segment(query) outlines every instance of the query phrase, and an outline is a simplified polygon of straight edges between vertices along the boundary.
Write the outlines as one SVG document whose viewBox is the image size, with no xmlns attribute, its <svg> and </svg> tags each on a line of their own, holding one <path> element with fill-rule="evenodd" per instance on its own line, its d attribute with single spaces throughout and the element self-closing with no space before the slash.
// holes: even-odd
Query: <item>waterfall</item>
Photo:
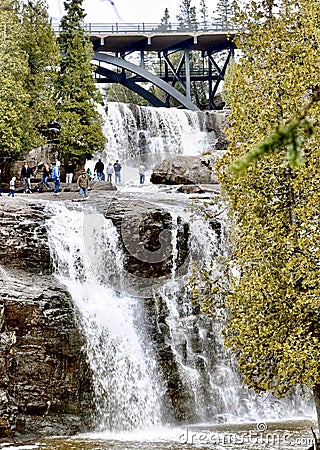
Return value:
<svg viewBox="0 0 320 450">
<path fill-rule="evenodd" d="M 178 154 L 198 154 L 208 149 L 209 144 L 207 131 L 203 127 L 199 114 L 186 110 L 181 110 L 174 108 L 160 108 L 146 107 L 110 102 L 105 109 L 101 108 L 100 111 L 104 120 L 104 133 L 107 138 L 107 143 L 104 151 L 101 155 L 104 161 L 113 161 L 117 159 L 130 166 L 136 166 L 141 160 L 149 168 L 166 157 Z"/>
<path fill-rule="evenodd" d="M 152 347 L 146 338 L 146 322 L 141 304 L 137 299 L 121 294 L 110 287 L 114 274 L 123 272 L 122 259 L 118 246 L 118 236 L 112 223 L 97 213 L 90 213 L 68 208 L 60 204 L 54 207 L 53 216 L 48 222 L 50 245 L 57 275 L 59 279 L 68 289 L 79 311 L 87 341 L 87 353 L 93 376 L 96 411 L 96 428 L 102 430 L 107 429 L 117 431 L 147 428 L 161 423 L 161 402 L 163 387 L 157 376 L 156 365 Z"/>
<path fill-rule="evenodd" d="M 180 422 L 206 422 L 249 421 L 261 419 L 275 419 L 313 414 L 313 405 L 297 396 L 282 402 L 269 396 L 261 397 L 244 387 L 237 371 L 235 358 L 223 346 L 221 331 L 224 325 L 223 319 L 212 320 L 200 313 L 200 307 L 192 302 L 189 281 L 196 264 L 198 270 L 209 265 L 226 252 L 225 243 L 226 228 L 223 205 L 218 203 L 211 208 L 214 221 L 208 220 L 183 195 L 148 186 L 141 190 L 134 186 L 131 191 L 124 189 L 114 195 L 113 202 L 119 196 L 113 219 L 107 215 L 105 201 L 102 207 L 93 203 L 82 205 L 55 203 L 48 206 L 50 217 L 47 222 L 50 247 L 57 277 L 70 293 L 78 311 L 82 328 L 85 334 L 88 359 L 93 379 L 96 429 L 116 431 L 140 430 Z M 103 155 L 105 160 L 118 158 L 129 162 L 134 167 L 137 161 L 143 161 L 150 168 L 153 162 L 170 154 L 199 154 L 207 149 L 208 140 L 197 113 L 179 110 L 141 107 L 109 103 L 105 115 L 105 133 L 109 141 Z M 170 227 L 163 232 L 159 250 L 151 250 L 140 242 L 139 221 L 149 207 L 147 203 L 170 218 Z M 131 205 L 131 212 L 136 210 L 136 216 L 126 213 L 124 203 L 126 199 Z M 143 271 L 154 263 L 156 268 L 152 275 L 146 276 Z M 141 263 L 133 273 L 127 265 L 129 255 L 130 265 Z M 166 272 L 157 271 L 159 266 L 167 261 Z"/>
<path fill-rule="evenodd" d="M 224 238 L 223 217 L 221 216 L 221 227 L 214 226 L 201 215 L 191 214 L 182 206 L 169 206 L 172 223 L 169 246 L 172 270 L 168 276 L 148 279 L 147 288 L 143 278 L 137 289 L 141 289 L 141 296 L 135 295 L 128 285 L 133 277 L 125 268 L 123 251 L 120 244 L 121 232 L 111 221 L 95 210 L 69 204 L 54 203 L 50 208 L 50 218 L 47 223 L 50 246 L 57 276 L 69 291 L 81 316 L 81 325 L 86 336 L 88 361 L 93 374 L 94 400 L 96 410 L 95 425 L 97 430 L 125 431 L 147 429 L 178 422 L 207 422 L 246 421 L 301 416 L 308 412 L 309 404 L 298 397 L 285 401 L 255 395 L 251 390 L 243 387 L 241 378 L 237 372 L 235 359 L 223 346 L 221 331 L 224 324 L 221 320 L 214 321 L 201 314 L 198 306 L 192 302 L 189 281 L 195 263 L 199 270 L 211 262 L 211 255 L 223 254 L 225 245 Z M 182 227 L 188 224 L 188 254 L 182 257 L 179 250 Z"/>
</svg>

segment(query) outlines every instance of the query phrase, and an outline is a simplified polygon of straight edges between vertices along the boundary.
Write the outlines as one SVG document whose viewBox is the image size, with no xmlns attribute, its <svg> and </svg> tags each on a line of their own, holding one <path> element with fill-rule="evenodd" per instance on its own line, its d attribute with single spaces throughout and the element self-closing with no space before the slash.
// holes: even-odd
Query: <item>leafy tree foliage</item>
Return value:
<svg viewBox="0 0 320 450">
<path fill-rule="evenodd" d="M 85 15 L 82 5 L 82 0 L 69 0 L 64 3 L 66 14 L 61 21 L 60 44 L 62 56 L 58 81 L 59 105 L 58 103 L 59 117 L 62 127 L 59 146 L 60 153 L 67 158 L 72 155 L 81 158 L 90 158 L 94 151 L 101 150 L 104 146 L 105 140 L 102 130 L 102 119 L 96 106 L 102 99 L 93 79 L 93 68 L 90 62 L 92 55 L 92 47 L 82 27 Z"/>
<path fill-rule="evenodd" d="M 28 73 L 25 79 L 25 88 L 29 98 L 26 120 L 28 124 L 27 131 L 24 137 L 25 144 L 25 148 L 29 149 L 38 145 L 43 144 L 45 138 L 41 131 L 46 129 L 48 123 L 52 121 L 56 118 L 55 95 L 55 89 L 54 85 L 57 77 L 57 69 L 60 55 L 56 41 L 56 37 L 49 22 L 46 3 L 42 0 L 30 0 L 22 6 L 22 13 L 23 39 L 21 39 L 21 44 L 22 50 L 27 54 Z"/>
<path fill-rule="evenodd" d="M 27 112 L 27 108 L 30 97 L 25 89 L 24 82 L 28 72 L 27 60 L 25 52 L 21 48 L 17 36 L 22 36 L 23 32 L 21 23 L 19 19 L 19 3 L 13 0 L 2 0 L 0 4 L 0 112 L 1 116 L 0 125 L 0 157 L 6 158 L 19 153 L 23 150 L 26 125 L 25 119 Z"/>
<path fill-rule="evenodd" d="M 219 164 L 219 178 L 231 211 L 232 229 L 230 238 L 232 245 L 229 268 L 224 270 L 230 281 L 224 300 L 230 315 L 224 341 L 236 353 L 244 381 L 258 392 L 269 391 L 279 396 L 287 395 L 295 386 L 313 388 L 319 417 L 320 367 L 319 357 L 320 345 L 320 217 L 319 213 L 320 193 L 320 138 L 319 129 L 320 107 L 319 100 L 320 32 L 320 0 L 251 1 L 235 13 L 239 31 L 236 44 L 242 53 L 238 64 L 234 67 L 227 83 L 227 88 L 231 108 L 230 125 L 227 130 L 229 150 Z M 204 299 L 203 309 L 211 314 L 214 301 L 213 297 Z M 212 278 L 212 293 L 219 292 L 220 283 Z M 239 160 L 246 166 L 247 170 L 239 170 Z M 236 176 L 230 166 L 237 170 Z M 254 157 L 247 159 L 253 151 Z"/>
</svg>

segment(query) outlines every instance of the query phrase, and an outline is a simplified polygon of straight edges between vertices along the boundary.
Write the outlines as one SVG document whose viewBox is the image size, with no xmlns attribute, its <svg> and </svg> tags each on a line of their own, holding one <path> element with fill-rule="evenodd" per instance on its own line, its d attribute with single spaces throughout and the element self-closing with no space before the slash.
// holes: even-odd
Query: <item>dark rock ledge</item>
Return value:
<svg viewBox="0 0 320 450">
<path fill-rule="evenodd" d="M 7 439 L 20 434 L 29 435 L 73 434 L 82 430 L 90 422 L 83 412 L 90 411 L 90 374 L 83 351 L 84 338 L 79 327 L 75 309 L 68 293 L 59 283 L 52 273 L 42 202 L 30 202 L 30 197 L 21 195 L 14 198 L 0 197 L 0 438 Z"/>
</svg>

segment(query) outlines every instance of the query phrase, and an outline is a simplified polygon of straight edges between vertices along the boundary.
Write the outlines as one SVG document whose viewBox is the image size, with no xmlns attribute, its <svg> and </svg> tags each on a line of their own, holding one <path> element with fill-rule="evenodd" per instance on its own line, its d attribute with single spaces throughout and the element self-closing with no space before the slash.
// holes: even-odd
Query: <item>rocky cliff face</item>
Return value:
<svg viewBox="0 0 320 450">
<path fill-rule="evenodd" d="M 0 436 L 9 436 L 17 432 L 43 434 L 70 433 L 79 432 L 87 421 L 82 412 L 89 409 L 90 374 L 83 351 L 84 339 L 77 323 L 76 314 L 69 295 L 53 276 L 45 225 L 45 216 L 42 203 L 22 201 L 15 197 L 14 202 L 1 198 L 0 247 L 1 264 L 0 269 L 0 374 Z"/>
<path fill-rule="evenodd" d="M 0 309 L 0 437 L 12 435 L 16 433 L 44 435 L 57 434 L 73 434 L 89 427 L 93 410 L 91 395 L 91 375 L 85 352 L 85 342 L 73 303 L 68 292 L 54 277 L 45 223 L 47 202 L 35 197 L 18 195 L 13 199 L 0 197 L 1 214 L 0 237 L 0 284 L 1 288 Z M 161 242 L 162 233 L 172 228 L 171 215 L 162 209 L 143 202 L 136 202 L 129 199 L 111 198 L 111 193 L 97 191 L 92 207 L 112 220 L 117 227 L 123 246 L 125 270 L 134 277 L 129 280 L 128 288 L 135 294 L 144 289 L 143 280 L 155 282 L 169 274 L 172 268 L 172 261 L 170 236 Z M 150 315 L 150 339 L 157 341 L 160 363 L 167 371 L 166 378 L 175 406 L 175 417 L 182 420 L 184 397 L 179 382 L 178 372 L 170 347 L 165 344 L 165 336 L 157 331 L 158 325 L 153 303 L 150 298 L 147 302 Z M 186 256 L 188 226 L 182 221 L 179 225 L 179 260 L 182 264 Z M 153 256 L 162 247 L 166 253 L 157 260 L 148 260 L 145 252 Z M 131 238 L 138 233 L 141 238 L 142 246 Z M 61 193 L 65 200 L 75 196 L 71 193 Z"/>
<path fill-rule="evenodd" d="M 47 202 L 66 201 L 70 208 L 83 207 L 70 201 L 76 195 L 62 192 L 58 201 L 49 194 L 44 194 L 40 197 L 19 195 L 14 198 L 0 197 L 0 254 L 1 258 L 0 273 L 0 437 L 19 433 L 43 435 L 70 434 L 90 429 L 94 412 L 92 397 L 92 378 L 85 351 L 86 344 L 76 309 L 65 287 L 60 284 L 54 276 L 45 222 L 48 214 Z M 166 420 L 170 422 L 199 419 L 194 415 L 196 399 L 184 386 L 173 350 L 168 320 L 169 311 L 163 298 L 151 296 L 151 289 L 170 275 L 175 254 L 176 271 L 183 275 L 188 257 L 189 225 L 179 216 L 175 223 L 166 209 L 155 202 L 145 202 L 98 190 L 91 193 L 85 207 L 103 214 L 106 218 L 110 218 L 118 230 L 124 255 L 124 268 L 128 282 L 128 293 L 143 296 L 149 325 L 149 337 L 154 346 L 166 391 Z M 186 321 L 186 329 L 190 329 L 193 351 L 198 355 L 206 354 L 211 361 L 213 333 L 209 319 L 201 318 L 208 328 L 207 348 L 203 347 L 204 341 L 200 339 L 199 312 L 196 306 L 188 306 L 188 316 L 185 311 L 184 296 L 189 295 L 185 288 L 178 296 L 178 303 L 181 308 L 181 321 Z M 206 373 L 199 356 L 199 371 L 203 384 L 204 399 L 209 385 Z M 170 231 L 175 226 L 176 249 L 172 247 Z M 178 345 L 183 355 L 188 345 L 184 338 Z"/>
</svg>

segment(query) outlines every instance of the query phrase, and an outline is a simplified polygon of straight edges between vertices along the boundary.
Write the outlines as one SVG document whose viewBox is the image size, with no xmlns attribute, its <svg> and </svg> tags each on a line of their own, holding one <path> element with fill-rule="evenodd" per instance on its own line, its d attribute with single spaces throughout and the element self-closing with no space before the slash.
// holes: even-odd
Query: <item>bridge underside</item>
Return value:
<svg viewBox="0 0 320 450">
<path fill-rule="evenodd" d="M 189 33 L 175 34 L 122 36 L 117 35 L 91 36 L 95 51 L 93 62 L 96 66 L 96 80 L 100 83 L 119 83 L 133 91 L 145 99 L 152 105 L 158 107 L 168 107 L 172 104 L 196 111 L 200 109 L 200 104 L 196 105 L 192 98 L 192 84 L 200 83 L 206 97 L 206 108 L 215 109 L 214 98 L 223 79 L 229 62 L 234 53 L 234 45 L 228 35 L 221 33 Z M 147 69 L 144 60 L 152 58 L 156 71 Z M 158 88 L 155 95 L 146 88 L 151 84 Z M 130 61 L 126 60 L 130 56 Z"/>
</svg>

